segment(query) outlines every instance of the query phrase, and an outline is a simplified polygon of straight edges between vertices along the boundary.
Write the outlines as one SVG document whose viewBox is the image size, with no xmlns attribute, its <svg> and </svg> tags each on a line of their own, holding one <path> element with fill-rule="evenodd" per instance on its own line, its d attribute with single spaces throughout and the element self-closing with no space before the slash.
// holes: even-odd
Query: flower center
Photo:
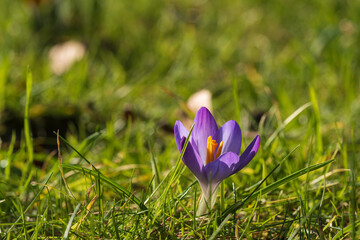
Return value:
<svg viewBox="0 0 360 240">
<path fill-rule="evenodd" d="M 207 164 L 213 161 L 219 157 L 221 153 L 223 145 L 223 141 L 220 142 L 219 147 L 218 146 L 218 144 L 215 139 L 214 141 L 210 135 L 207 140 L 207 149 L 206 164 Z M 217 147 L 218 147 L 217 152 L 216 149 Z M 215 152 L 215 150 L 216 151 L 216 155 Z"/>
</svg>

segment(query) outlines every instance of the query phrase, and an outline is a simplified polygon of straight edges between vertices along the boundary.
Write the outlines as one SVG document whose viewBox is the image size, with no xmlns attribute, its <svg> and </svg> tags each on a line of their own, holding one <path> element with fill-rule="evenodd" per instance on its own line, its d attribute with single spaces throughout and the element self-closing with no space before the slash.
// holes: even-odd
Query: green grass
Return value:
<svg viewBox="0 0 360 240">
<path fill-rule="evenodd" d="M 5 0 L 0 2 L 0 239 L 307 239 L 358 239 L 360 235 L 359 201 L 360 93 L 359 68 L 360 2 L 335 0 L 270 2 L 261 0 L 225 1 L 116 1 L 112 0 L 64 1 L 44 1 L 40 5 L 18 0 Z M 183 164 L 176 146 L 172 130 L 176 120 L 193 120 L 194 114 L 184 107 L 190 95 L 203 88 L 209 89 L 213 96 L 214 115 L 220 125 L 231 119 L 237 120 L 242 128 L 244 149 L 258 133 L 261 137 L 261 149 L 248 166 L 222 183 L 215 206 L 208 215 L 196 217 L 201 191 L 195 178 Z M 83 42 L 87 49 L 85 57 L 60 76 L 51 72 L 48 56 L 51 46 L 73 39 Z"/>
</svg>

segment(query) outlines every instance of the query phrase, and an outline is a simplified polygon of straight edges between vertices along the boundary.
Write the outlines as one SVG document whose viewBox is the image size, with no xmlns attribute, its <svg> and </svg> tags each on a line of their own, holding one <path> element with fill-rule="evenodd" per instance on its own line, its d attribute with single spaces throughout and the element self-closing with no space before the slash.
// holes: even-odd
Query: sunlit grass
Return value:
<svg viewBox="0 0 360 240">
<path fill-rule="evenodd" d="M 356 1 L 320 1 L 271 3 L 266 1 L 193 1 L 151 2 L 111 1 L 36 1 L 42 4 L 19 1 L 5 0 L 0 2 L 0 187 L 0 238 L 7 239 L 238 239 L 354 239 L 359 237 L 359 123 L 360 114 L 359 47 L 359 16 L 360 4 Z M 182 163 L 173 137 L 173 126 L 176 120 L 191 122 L 194 116 L 184 105 L 190 95 L 206 87 L 212 94 L 214 114 L 220 126 L 230 119 L 238 120 L 244 136 L 243 145 L 247 146 L 257 133 L 262 140 L 259 152 L 246 168 L 224 181 L 217 196 L 217 203 L 207 216 L 196 217 L 201 191 L 195 178 Z M 53 74 L 48 57 L 51 47 L 68 40 L 79 40 L 86 48 L 85 55 L 62 74 Z"/>
</svg>

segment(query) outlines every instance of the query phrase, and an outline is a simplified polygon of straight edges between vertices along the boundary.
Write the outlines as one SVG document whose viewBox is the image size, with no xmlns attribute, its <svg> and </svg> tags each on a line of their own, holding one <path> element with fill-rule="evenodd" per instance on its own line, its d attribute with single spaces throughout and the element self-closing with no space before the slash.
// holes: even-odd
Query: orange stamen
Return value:
<svg viewBox="0 0 360 240">
<path fill-rule="evenodd" d="M 219 157 L 220 156 L 223 145 L 223 142 L 221 142 L 219 147 L 216 152 L 216 156 L 215 153 L 215 151 L 218 145 L 218 144 L 215 139 L 214 141 L 210 135 L 207 140 L 207 149 L 206 164 L 207 164 L 213 161 Z"/>
<path fill-rule="evenodd" d="M 206 163 L 207 165 L 210 161 L 211 163 L 210 155 L 211 157 L 211 151 L 210 153 L 211 149 L 210 148 L 212 139 L 210 135 L 207 140 L 207 152 L 206 159 Z"/>
<path fill-rule="evenodd" d="M 215 158 L 216 159 L 220 156 L 223 146 L 223 141 L 221 141 L 217 150 Z"/>
</svg>

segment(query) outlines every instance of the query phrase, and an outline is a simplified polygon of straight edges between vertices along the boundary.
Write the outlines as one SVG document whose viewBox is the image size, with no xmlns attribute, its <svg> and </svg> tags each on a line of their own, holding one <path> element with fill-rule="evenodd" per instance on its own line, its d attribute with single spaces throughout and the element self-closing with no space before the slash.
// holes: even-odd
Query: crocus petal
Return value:
<svg viewBox="0 0 360 240">
<path fill-rule="evenodd" d="M 259 148 L 260 144 L 260 137 L 258 134 L 251 143 L 241 155 L 240 158 L 240 160 L 235 172 L 237 172 L 239 171 L 249 163 L 253 158 L 257 152 Z"/>
<path fill-rule="evenodd" d="M 217 140 L 218 132 L 218 128 L 216 122 L 214 118 L 207 108 L 203 107 L 201 108 L 200 108 L 195 117 L 194 122 L 194 126 L 195 124 L 192 134 L 192 145 L 193 145 L 195 149 L 197 149 L 200 156 L 205 166 L 206 163 L 207 145 L 207 140 L 209 136 L 212 136 L 212 140 L 213 139 Z"/>
<path fill-rule="evenodd" d="M 198 154 L 194 149 L 190 141 L 189 141 L 185 151 L 182 159 L 184 163 L 194 175 L 198 180 L 201 183 L 206 183 L 207 179 L 204 172 L 204 166 L 202 160 Z M 181 141 L 181 151 L 184 146 L 186 139 L 184 136 Z"/>
<path fill-rule="evenodd" d="M 236 168 L 239 161 L 239 155 L 233 152 L 227 152 L 214 161 L 209 163 L 205 166 L 205 170 L 207 177 L 208 175 L 208 180 L 209 182 L 211 177 L 211 184 L 214 189 L 211 190 L 214 191 L 220 182 L 231 175 L 236 172 Z"/>
<path fill-rule="evenodd" d="M 189 133 L 189 132 L 180 121 L 176 121 L 174 128 L 174 133 L 177 146 L 180 152 L 181 152 L 182 147 L 181 146 L 181 142 L 183 137 L 187 138 Z"/>
<path fill-rule="evenodd" d="M 241 132 L 240 128 L 237 122 L 233 120 L 231 120 L 227 122 L 219 129 L 219 142 L 223 141 L 223 144 L 222 153 L 231 152 L 238 154 L 240 153 L 242 139 Z"/>
</svg>

